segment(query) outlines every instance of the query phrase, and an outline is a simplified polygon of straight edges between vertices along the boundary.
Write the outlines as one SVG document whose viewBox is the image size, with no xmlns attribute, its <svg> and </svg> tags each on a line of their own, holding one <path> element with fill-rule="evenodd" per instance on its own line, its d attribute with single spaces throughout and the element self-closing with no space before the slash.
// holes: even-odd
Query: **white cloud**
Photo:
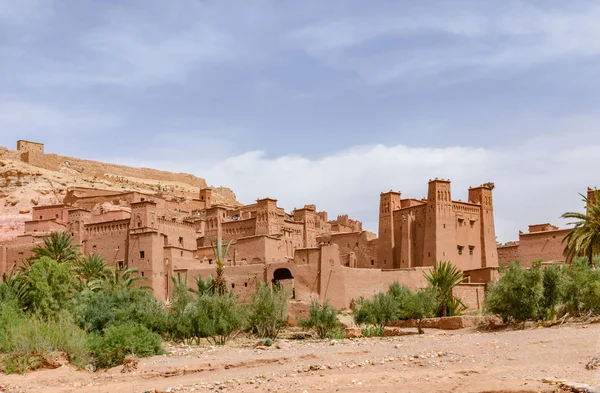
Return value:
<svg viewBox="0 0 600 393">
<path fill-rule="evenodd" d="M 467 69 L 471 77 L 502 68 L 512 70 L 525 68 L 557 60 L 600 55 L 600 25 L 596 22 L 600 16 L 600 7 L 595 6 L 584 9 L 543 9 L 522 5 L 516 7 L 507 2 L 505 7 L 484 9 L 476 7 L 451 7 L 420 15 L 416 13 L 395 13 L 363 15 L 356 17 L 310 24 L 288 35 L 291 42 L 299 44 L 309 54 L 331 68 L 353 72 L 364 82 L 372 84 L 383 84 L 413 77 L 429 77 L 453 70 Z M 377 40 L 387 40 L 387 44 L 378 44 Z M 368 52 L 360 50 L 370 45 Z"/>
<path fill-rule="evenodd" d="M 585 193 L 587 186 L 600 186 L 600 175 L 593 169 L 600 154 L 600 136 L 598 132 L 550 134 L 546 137 L 533 139 L 507 149 L 487 149 L 466 147 L 422 148 L 377 145 L 356 147 L 318 159 L 311 159 L 301 156 L 285 155 L 269 159 L 262 152 L 254 151 L 231 157 L 206 170 L 190 167 L 190 171 L 207 178 L 209 184 L 232 187 L 241 202 L 250 203 L 257 198 L 269 196 L 279 200 L 279 205 L 288 210 L 315 202 L 319 209 L 329 211 L 331 217 L 345 213 L 364 222 L 366 229 L 376 231 L 379 197 L 380 192 L 392 189 L 402 192 L 403 197 L 416 198 L 426 197 L 428 179 L 435 177 L 452 179 L 453 198 L 466 200 L 468 187 L 491 181 L 495 182 L 496 230 L 500 241 L 516 240 L 519 230 L 526 230 L 529 224 L 544 222 L 565 225 L 559 218 L 564 211 L 584 211 L 578 193 Z"/>
</svg>

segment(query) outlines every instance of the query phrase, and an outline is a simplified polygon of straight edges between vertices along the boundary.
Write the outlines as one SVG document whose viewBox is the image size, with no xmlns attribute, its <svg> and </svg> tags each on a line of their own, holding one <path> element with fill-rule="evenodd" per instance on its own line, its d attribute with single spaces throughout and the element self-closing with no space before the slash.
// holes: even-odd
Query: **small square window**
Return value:
<svg viewBox="0 0 600 393">
<path fill-rule="evenodd" d="M 142 270 L 141 275 L 143 278 L 145 275 L 145 274 Z"/>
<path fill-rule="evenodd" d="M 236 288 L 235 287 L 235 283 L 232 283 L 231 286 L 232 289 Z"/>
<path fill-rule="evenodd" d="M 464 247 L 462 246 L 457 246 L 458 251 L 458 255 L 462 255 L 463 253 L 463 251 Z"/>
<path fill-rule="evenodd" d="M 118 270 L 124 270 L 124 263 L 123 261 L 119 261 L 118 264 Z"/>
<path fill-rule="evenodd" d="M 374 263 L 374 260 L 371 260 L 371 264 L 373 267 Z"/>
<path fill-rule="evenodd" d="M 140 259 L 146 258 L 145 257 L 145 251 L 140 251 L 139 254 Z"/>
<path fill-rule="evenodd" d="M 469 255 L 473 255 L 474 250 L 474 246 L 469 246 Z"/>
<path fill-rule="evenodd" d="M 248 283 L 246 281 L 244 284 L 244 287 L 248 287 Z"/>
</svg>

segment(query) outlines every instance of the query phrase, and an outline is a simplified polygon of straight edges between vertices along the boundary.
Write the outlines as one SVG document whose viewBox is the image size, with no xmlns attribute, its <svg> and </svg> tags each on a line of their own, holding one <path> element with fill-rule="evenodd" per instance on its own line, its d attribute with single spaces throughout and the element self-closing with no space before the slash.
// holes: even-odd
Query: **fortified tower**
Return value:
<svg viewBox="0 0 600 393">
<path fill-rule="evenodd" d="M 481 205 L 480 213 L 481 241 L 481 249 L 482 267 L 494 267 L 498 266 L 497 246 L 496 239 L 494 217 L 492 191 L 495 188 L 494 183 L 485 183 L 483 185 L 469 189 L 469 202 Z"/>
<path fill-rule="evenodd" d="M 597 203 L 596 198 L 596 193 L 597 189 L 595 188 L 588 187 L 587 192 L 587 198 L 589 202 L 590 203 L 594 204 Z M 586 214 L 589 207 L 590 206 L 586 206 Z"/>
<path fill-rule="evenodd" d="M 90 211 L 82 208 L 73 208 L 68 211 L 68 228 L 71 235 L 73 239 L 73 243 L 78 245 L 82 245 L 85 238 L 85 224 L 90 223 L 91 221 L 92 215 Z"/>
<path fill-rule="evenodd" d="M 206 210 L 205 228 L 204 237 L 204 246 L 209 246 L 218 240 L 222 240 L 222 232 L 223 234 L 222 224 L 226 217 L 226 208 L 222 206 L 214 206 Z"/>
<path fill-rule="evenodd" d="M 259 235 L 278 234 L 283 232 L 283 215 L 277 205 L 277 200 L 271 198 L 257 199 L 256 222 L 256 234 Z"/>
<path fill-rule="evenodd" d="M 429 181 L 426 213 L 425 228 L 423 262 L 423 266 L 433 266 L 435 262 L 450 260 L 457 252 L 455 238 L 455 226 L 452 205 L 451 188 L 451 184 L 449 180 L 439 179 Z"/>
<path fill-rule="evenodd" d="M 199 200 L 205 203 L 205 209 L 211 208 L 212 206 L 212 189 L 210 188 L 201 188 L 199 192 Z"/>
<path fill-rule="evenodd" d="M 396 266 L 394 261 L 395 251 L 395 241 L 393 221 L 393 212 L 401 207 L 401 192 L 390 191 L 386 193 L 381 193 L 380 198 L 379 227 L 379 244 L 378 263 L 379 267 L 388 266 Z"/>
<path fill-rule="evenodd" d="M 143 200 L 143 201 L 131 203 L 131 215 L 127 261 L 127 268 L 136 267 L 142 277 L 148 277 L 148 284 L 153 288 L 155 296 L 160 299 L 166 300 L 167 292 L 167 267 L 163 258 L 163 248 L 164 244 L 158 231 L 157 212 L 157 203 L 149 200 Z"/>
<path fill-rule="evenodd" d="M 316 232 L 317 217 L 316 208 L 314 205 L 307 205 L 303 208 L 293 210 L 293 216 L 294 220 L 304 223 L 303 232 L 303 248 L 309 248 L 316 247 Z"/>
</svg>

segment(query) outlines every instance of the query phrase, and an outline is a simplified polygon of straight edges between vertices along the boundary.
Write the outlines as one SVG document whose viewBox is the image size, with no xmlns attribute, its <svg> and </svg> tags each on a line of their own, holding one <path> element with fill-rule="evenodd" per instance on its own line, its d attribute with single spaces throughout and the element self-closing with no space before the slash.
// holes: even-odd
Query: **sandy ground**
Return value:
<svg viewBox="0 0 600 393">
<path fill-rule="evenodd" d="M 24 375 L 0 375 L 0 392 L 173 392 L 177 391 L 262 392 L 531 392 L 556 392 L 558 387 L 545 383 L 543 379 L 576 381 L 595 385 L 600 383 L 600 371 L 586 370 L 585 366 L 590 359 L 599 353 L 600 324 L 573 324 L 566 326 L 528 330 L 492 332 L 479 332 L 472 329 L 449 332 L 429 330 L 423 335 L 332 341 L 280 341 L 279 348 L 255 349 L 251 341 L 231 347 L 172 347 L 172 355 L 141 359 L 138 370 L 131 373 L 121 373 L 121 367 L 97 373 L 78 371 L 66 366 L 52 370 L 43 370 Z"/>
</svg>

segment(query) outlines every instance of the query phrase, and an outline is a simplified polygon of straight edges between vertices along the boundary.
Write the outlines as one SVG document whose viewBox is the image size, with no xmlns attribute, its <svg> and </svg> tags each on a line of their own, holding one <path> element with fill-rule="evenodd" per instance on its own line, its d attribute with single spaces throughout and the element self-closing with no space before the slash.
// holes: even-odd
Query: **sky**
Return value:
<svg viewBox="0 0 600 393">
<path fill-rule="evenodd" d="M 565 227 L 560 215 L 566 211 L 583 211 L 580 193 L 600 184 L 600 22 L 599 1 L 439 1 L 277 0 L 265 1 L 134 0 L 111 1 L 73 0 L 0 0 L 0 145 L 13 148 L 19 138 L 45 143 L 47 152 L 116 163 L 190 173 L 206 178 L 210 185 L 231 187 L 243 204 L 265 196 L 276 198 L 287 211 L 313 203 L 333 217 L 343 213 L 363 221 L 365 229 L 376 232 L 380 192 L 394 189 L 407 198 L 425 198 L 429 178 L 451 178 L 453 200 L 466 200 L 468 187 L 494 181 L 494 203 L 498 241 L 516 240 L 529 224 L 549 222 Z"/>
</svg>

